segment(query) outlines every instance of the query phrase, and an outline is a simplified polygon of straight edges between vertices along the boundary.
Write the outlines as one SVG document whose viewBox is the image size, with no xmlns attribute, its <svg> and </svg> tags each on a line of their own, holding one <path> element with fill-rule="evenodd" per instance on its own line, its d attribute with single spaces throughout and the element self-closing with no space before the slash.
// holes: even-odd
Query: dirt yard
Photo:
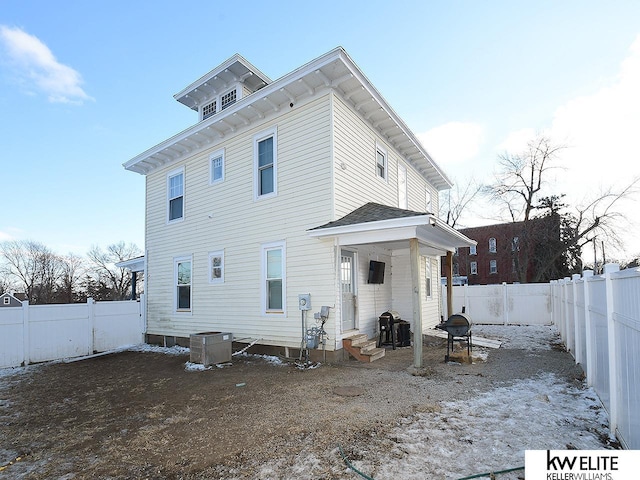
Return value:
<svg viewBox="0 0 640 480">
<path fill-rule="evenodd" d="M 407 370 L 414 360 L 411 347 L 387 351 L 387 357 L 368 365 L 353 360 L 339 365 L 322 365 L 316 369 L 301 370 L 289 363 L 275 364 L 267 358 L 252 355 L 235 357 L 231 366 L 202 371 L 185 371 L 188 356 L 129 351 L 71 363 L 54 363 L 32 366 L 14 375 L 0 375 L 0 479 L 151 479 L 284 478 L 275 474 L 264 474 L 263 463 L 269 462 L 283 472 L 301 455 L 313 455 L 318 459 L 311 472 L 299 472 L 298 478 L 358 478 L 346 468 L 337 448 L 339 444 L 353 461 L 364 448 L 375 449 L 376 440 L 412 414 L 437 410 L 439 401 L 465 398 L 520 378 L 527 378 L 543 372 L 552 372 L 569 382 L 578 383 L 582 372 L 561 348 L 550 349 L 542 355 L 525 355 L 522 350 L 500 348 L 471 364 L 444 363 L 446 340 L 428 336 L 424 346 L 425 376 L 413 376 Z"/>
</svg>

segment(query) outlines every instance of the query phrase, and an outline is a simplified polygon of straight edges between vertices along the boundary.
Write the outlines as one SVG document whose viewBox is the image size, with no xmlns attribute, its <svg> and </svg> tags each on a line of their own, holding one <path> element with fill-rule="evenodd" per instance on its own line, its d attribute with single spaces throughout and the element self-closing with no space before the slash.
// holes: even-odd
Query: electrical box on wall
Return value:
<svg viewBox="0 0 640 480">
<path fill-rule="evenodd" d="M 299 294 L 299 309 L 302 310 L 310 310 L 311 308 L 311 296 L 308 292 L 307 294 Z"/>
</svg>

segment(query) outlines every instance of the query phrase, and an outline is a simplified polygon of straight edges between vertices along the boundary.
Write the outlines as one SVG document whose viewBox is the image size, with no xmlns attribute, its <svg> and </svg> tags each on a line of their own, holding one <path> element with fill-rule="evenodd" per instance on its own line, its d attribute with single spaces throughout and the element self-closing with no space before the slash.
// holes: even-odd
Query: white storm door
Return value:
<svg viewBox="0 0 640 480">
<path fill-rule="evenodd" d="M 355 329 L 355 315 L 356 293 L 355 284 L 356 272 L 355 268 L 354 253 L 342 249 L 341 254 L 340 270 L 342 303 L 341 307 L 342 315 L 342 327 L 343 331 Z"/>
</svg>

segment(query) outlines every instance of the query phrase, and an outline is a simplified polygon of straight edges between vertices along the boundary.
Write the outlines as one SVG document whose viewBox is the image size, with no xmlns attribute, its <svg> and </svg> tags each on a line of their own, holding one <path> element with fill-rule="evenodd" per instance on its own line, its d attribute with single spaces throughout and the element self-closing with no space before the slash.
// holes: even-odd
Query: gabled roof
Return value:
<svg viewBox="0 0 640 480">
<path fill-rule="evenodd" d="M 197 105 L 188 103 L 202 86 L 228 70 L 241 79 L 243 67 L 248 75 L 245 80 L 260 78 L 266 81 L 267 85 L 240 99 L 236 103 L 140 154 L 124 164 L 126 169 L 145 175 L 157 168 L 180 161 L 192 155 L 210 148 L 241 131 L 249 128 L 258 122 L 294 107 L 298 102 L 330 89 L 337 93 L 359 113 L 389 144 L 394 146 L 406 160 L 438 190 L 450 188 L 452 183 L 405 124 L 352 60 L 342 47 L 338 47 L 269 84 L 268 78 L 239 56 L 233 57 L 176 95 L 177 100 L 195 109 Z"/>
</svg>

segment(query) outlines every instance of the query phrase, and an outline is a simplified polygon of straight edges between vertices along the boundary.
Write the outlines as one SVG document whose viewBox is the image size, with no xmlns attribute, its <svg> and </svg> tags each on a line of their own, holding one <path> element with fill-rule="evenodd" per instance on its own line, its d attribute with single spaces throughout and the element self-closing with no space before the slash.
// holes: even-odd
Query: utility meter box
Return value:
<svg viewBox="0 0 640 480">
<path fill-rule="evenodd" d="M 310 310 L 311 308 L 311 296 L 308 292 L 307 294 L 300 294 L 298 295 L 299 299 L 299 309 L 302 310 Z"/>
<path fill-rule="evenodd" d="M 232 358 L 232 348 L 233 336 L 231 333 L 217 332 L 205 332 L 190 335 L 190 362 L 197 363 L 207 366 L 214 364 L 231 362 Z"/>
</svg>

